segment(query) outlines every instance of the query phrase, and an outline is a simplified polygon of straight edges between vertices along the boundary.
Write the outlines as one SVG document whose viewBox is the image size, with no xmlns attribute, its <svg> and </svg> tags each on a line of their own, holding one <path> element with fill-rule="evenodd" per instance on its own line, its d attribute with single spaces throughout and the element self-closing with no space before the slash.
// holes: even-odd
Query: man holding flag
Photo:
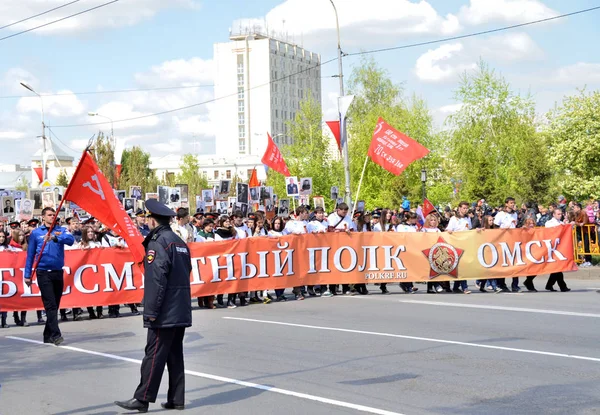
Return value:
<svg viewBox="0 0 600 415">
<path fill-rule="evenodd" d="M 44 342 L 59 345 L 64 341 L 58 323 L 58 312 L 64 287 L 63 273 L 64 261 L 64 245 L 72 246 L 75 240 L 65 227 L 55 226 L 56 211 L 52 208 L 45 208 L 42 212 L 42 226 L 33 230 L 30 236 L 24 277 L 26 286 L 31 286 L 33 273 L 37 274 L 37 284 L 40 290 L 47 318 L 43 334 Z"/>
</svg>

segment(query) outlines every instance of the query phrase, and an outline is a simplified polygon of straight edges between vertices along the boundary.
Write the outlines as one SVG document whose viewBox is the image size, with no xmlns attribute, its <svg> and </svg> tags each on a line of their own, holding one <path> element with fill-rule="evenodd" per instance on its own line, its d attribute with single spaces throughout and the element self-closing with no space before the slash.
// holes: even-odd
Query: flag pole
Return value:
<svg viewBox="0 0 600 415">
<path fill-rule="evenodd" d="M 365 160 L 360 178 L 358 187 L 356 197 L 353 204 L 352 210 L 351 219 L 353 219 L 356 208 L 356 206 L 358 202 L 361 188 L 366 168 L 368 161 L 368 156 L 369 158 L 368 154 L 365 158 Z"/>
</svg>

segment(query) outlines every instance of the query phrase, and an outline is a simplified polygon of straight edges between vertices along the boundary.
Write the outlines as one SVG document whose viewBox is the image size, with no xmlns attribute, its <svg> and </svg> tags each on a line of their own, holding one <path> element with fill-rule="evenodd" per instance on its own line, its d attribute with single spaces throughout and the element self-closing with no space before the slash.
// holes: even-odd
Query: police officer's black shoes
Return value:
<svg viewBox="0 0 600 415">
<path fill-rule="evenodd" d="M 134 411 L 132 410 L 137 410 L 140 412 L 145 413 L 147 412 L 149 407 L 149 403 L 147 402 L 140 401 L 134 398 L 126 401 L 115 401 L 114 403 L 118 406 L 127 410 Z"/>
<path fill-rule="evenodd" d="M 170 409 L 180 410 L 184 410 L 185 409 L 185 405 L 177 405 L 171 402 L 165 402 L 160 404 L 163 409 L 171 410 Z"/>
</svg>

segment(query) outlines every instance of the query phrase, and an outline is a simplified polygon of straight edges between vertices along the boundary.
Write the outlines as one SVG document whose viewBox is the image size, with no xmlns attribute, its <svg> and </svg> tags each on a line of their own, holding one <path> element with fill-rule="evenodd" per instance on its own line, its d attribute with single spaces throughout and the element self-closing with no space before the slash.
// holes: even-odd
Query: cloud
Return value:
<svg viewBox="0 0 600 415">
<path fill-rule="evenodd" d="M 458 15 L 460 22 L 469 25 L 480 25 L 493 22 L 506 23 L 510 24 L 515 23 L 523 23 L 555 16 L 560 13 L 548 7 L 540 1 L 536 0 L 470 0 L 469 6 L 462 6 Z"/>
<path fill-rule="evenodd" d="M 595 63 L 579 62 L 574 64 L 562 67 L 554 71 L 554 73 L 547 80 L 551 83 L 568 84 L 568 85 L 575 84 L 582 86 L 585 84 L 596 84 L 600 83 L 600 63 Z"/>
<path fill-rule="evenodd" d="M 466 41 L 442 45 L 435 49 L 430 49 L 418 58 L 415 65 L 414 71 L 419 80 L 426 82 L 454 82 L 463 72 L 475 69 L 480 59 L 497 63 L 509 64 L 514 62 L 533 61 L 542 58 L 544 54 L 537 44 L 526 33 L 512 33 L 503 35 L 486 38 L 471 39 Z"/>
<path fill-rule="evenodd" d="M 36 30 L 32 33 L 40 35 L 49 34 L 73 34 L 103 28 L 114 28 L 134 25 L 152 18 L 161 10 L 171 8 L 199 9 L 199 3 L 194 0 L 128 0 L 118 2 L 65 20 Z M 5 25 L 65 4 L 64 0 L 46 0 L 42 2 L 38 0 L 19 0 L 17 8 L 13 2 L 0 2 L 0 26 Z M 29 29 L 100 5 L 107 2 L 106 0 L 87 0 L 26 21 L 15 25 L 7 29 L 15 32 Z"/>
<path fill-rule="evenodd" d="M 359 46 L 377 42 L 378 44 L 390 42 L 396 38 L 411 35 L 448 35 L 456 33 L 460 30 L 458 18 L 450 13 L 442 17 L 426 0 L 416 3 L 406 0 L 345 0 L 335 2 L 338 12 L 341 35 L 345 46 Z M 268 28 L 269 32 L 279 38 L 287 38 L 298 43 L 305 43 L 309 46 L 321 45 L 325 43 L 334 44 L 336 40 L 336 22 L 333 8 L 328 1 L 318 0 L 288 0 L 270 10 L 263 18 L 247 18 L 234 21 L 232 27 L 234 33 L 250 29 L 257 29 L 264 32 Z"/>
<path fill-rule="evenodd" d="M 85 110 L 85 106 L 72 91 L 66 90 L 55 91 L 61 96 L 47 96 L 43 97 L 43 104 L 45 116 L 56 117 L 69 117 L 83 114 Z M 41 105 L 40 98 L 32 94 L 32 96 L 20 98 L 17 105 L 17 110 L 22 113 L 41 113 Z M 41 91 L 40 94 L 52 94 L 53 92 L 49 92 Z"/>
<path fill-rule="evenodd" d="M 134 77 L 137 83 L 142 86 L 162 87 L 195 85 L 200 84 L 212 84 L 214 77 L 214 67 L 212 59 L 206 60 L 198 58 L 193 58 L 188 60 L 180 59 L 167 61 L 152 67 L 149 72 L 136 73 Z"/>
<path fill-rule="evenodd" d="M 25 135 L 23 132 L 13 131 L 0 131 L 0 140 L 16 140 L 21 139 L 25 137 Z"/>
</svg>

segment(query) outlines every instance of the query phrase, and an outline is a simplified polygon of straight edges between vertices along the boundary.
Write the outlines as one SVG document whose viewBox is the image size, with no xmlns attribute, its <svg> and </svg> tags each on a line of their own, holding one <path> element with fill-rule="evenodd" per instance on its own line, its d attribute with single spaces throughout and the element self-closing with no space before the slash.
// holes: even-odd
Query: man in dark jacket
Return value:
<svg viewBox="0 0 600 415">
<path fill-rule="evenodd" d="M 141 367 L 141 380 L 132 400 L 124 401 L 115 401 L 116 405 L 128 410 L 148 411 L 149 402 L 155 402 L 166 363 L 169 373 L 169 385 L 167 402 L 161 404 L 164 409 L 184 409 L 184 377 L 183 340 L 186 327 L 190 327 L 192 323 L 190 282 L 191 262 L 190 252 L 187 246 L 171 229 L 169 225 L 170 219 L 177 214 L 163 204 L 154 199 L 149 199 L 145 205 L 149 212 L 148 225 L 151 231 L 143 242 L 146 250 L 144 289 L 144 327 L 148 328 L 147 343 Z"/>
</svg>

